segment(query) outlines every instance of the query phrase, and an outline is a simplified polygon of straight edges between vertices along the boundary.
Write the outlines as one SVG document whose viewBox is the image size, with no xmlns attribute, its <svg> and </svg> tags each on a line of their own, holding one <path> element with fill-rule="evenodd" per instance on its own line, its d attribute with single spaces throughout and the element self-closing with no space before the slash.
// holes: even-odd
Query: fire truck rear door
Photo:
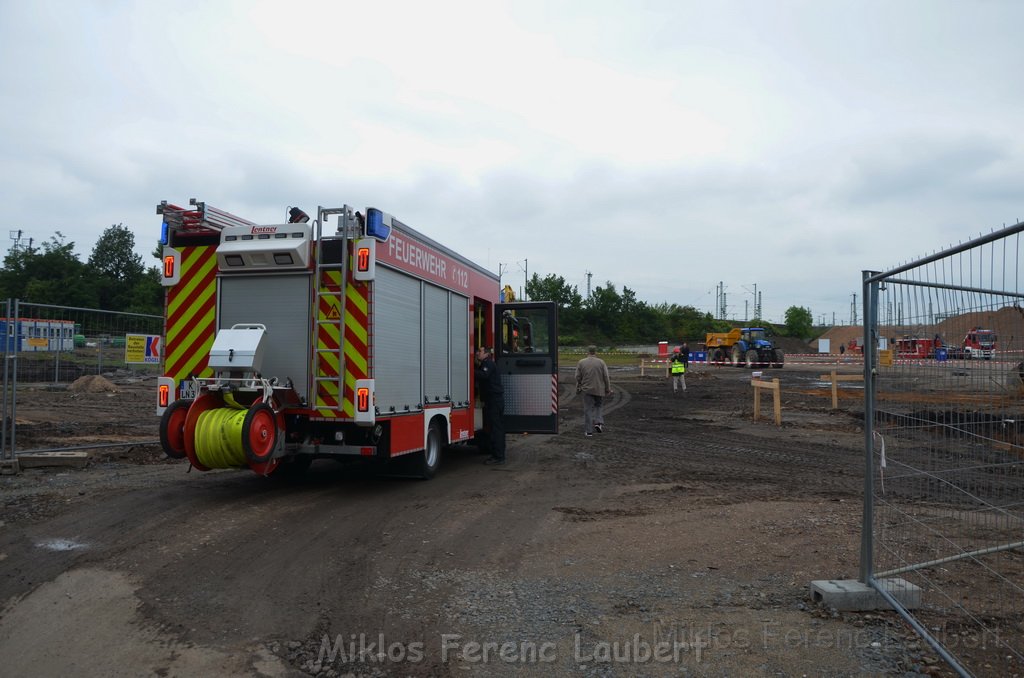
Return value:
<svg viewBox="0 0 1024 678">
<path fill-rule="evenodd" d="M 495 359 L 504 389 L 505 408 L 503 421 L 506 433 L 558 433 L 558 379 L 557 308 L 554 302 L 520 302 L 495 305 Z"/>
</svg>

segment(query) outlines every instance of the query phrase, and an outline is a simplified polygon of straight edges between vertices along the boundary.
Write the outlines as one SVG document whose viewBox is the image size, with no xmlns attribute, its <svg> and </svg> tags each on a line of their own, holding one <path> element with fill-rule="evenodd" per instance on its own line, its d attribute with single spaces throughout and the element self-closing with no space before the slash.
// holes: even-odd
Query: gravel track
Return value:
<svg viewBox="0 0 1024 678">
<path fill-rule="evenodd" d="M 860 512 L 857 413 L 830 414 L 818 395 L 789 394 L 784 427 L 751 421 L 749 375 L 729 370 L 689 373 L 687 394 L 673 399 L 666 381 L 615 370 L 604 435 L 582 437 L 580 400 L 563 385 L 559 436 L 509 436 L 509 464 L 486 467 L 470 445 L 448 450 L 438 476 L 425 483 L 319 461 L 299 481 L 280 483 L 243 472 L 190 473 L 147 449 L 82 470 L 42 470 L 0 479 L 5 501 L 0 541 L 0 649 L 11 675 L 85 675 L 432 676 L 680 676 L 924 675 L 929 659 L 902 623 L 889 614 L 844 615 L 816 607 L 807 599 L 810 579 L 850 577 L 856 573 Z M 24 416 L 41 422 L 78 412 L 113 430 L 124 416 L 152 416 L 150 385 L 142 384 L 135 398 L 96 399 L 96 409 L 24 399 Z M 670 660 L 602 660 L 604 648 L 623 648 L 636 641 L 676 643 Z M 792 374 L 800 388 L 814 380 Z M 57 631 L 62 643 L 46 640 Z"/>
</svg>

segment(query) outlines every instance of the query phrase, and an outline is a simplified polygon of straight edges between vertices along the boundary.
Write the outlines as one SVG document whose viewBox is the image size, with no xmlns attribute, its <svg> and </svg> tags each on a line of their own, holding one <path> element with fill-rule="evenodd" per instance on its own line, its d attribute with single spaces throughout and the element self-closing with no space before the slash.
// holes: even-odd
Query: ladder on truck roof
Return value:
<svg viewBox="0 0 1024 678">
<path fill-rule="evenodd" d="M 352 206 L 345 205 L 340 208 L 329 208 L 319 207 L 315 224 L 316 254 L 314 287 L 315 293 L 314 306 L 316 337 L 320 336 L 321 327 L 330 326 L 338 335 L 337 345 L 333 347 L 319 347 L 319 341 L 314 340 L 315 356 L 311 402 L 316 409 L 321 398 L 320 384 L 325 382 L 328 387 L 327 393 L 333 396 L 336 389 L 337 411 L 343 411 L 345 379 L 345 350 L 344 333 L 346 309 L 346 289 L 348 274 L 348 241 L 359 236 L 357 213 Z M 340 262 L 324 262 L 327 241 L 340 241 L 341 251 Z M 338 310 L 338 318 L 320 317 L 321 299 L 333 300 Z M 327 218 L 339 214 L 338 227 L 334 235 L 326 235 L 322 232 Z M 323 273 L 329 270 L 339 271 L 340 283 L 337 287 L 325 283 Z M 325 376 L 325 372 L 336 371 L 338 376 Z"/>
<path fill-rule="evenodd" d="M 185 208 L 162 201 L 157 205 L 156 213 L 163 216 L 168 226 L 177 230 L 201 232 L 219 232 L 228 226 L 255 225 L 253 222 L 209 205 L 192 197 L 189 202 L 190 208 Z"/>
</svg>

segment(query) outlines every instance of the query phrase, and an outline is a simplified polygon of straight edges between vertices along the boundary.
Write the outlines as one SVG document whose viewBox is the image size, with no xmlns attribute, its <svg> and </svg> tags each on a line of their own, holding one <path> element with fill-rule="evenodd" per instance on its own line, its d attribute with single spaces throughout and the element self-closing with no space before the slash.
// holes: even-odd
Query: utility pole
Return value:
<svg viewBox="0 0 1024 678">
<path fill-rule="evenodd" d="M 526 286 L 528 282 L 528 259 L 524 259 L 522 263 L 523 263 L 524 278 L 524 288 L 523 301 L 527 300 Z"/>
<path fill-rule="evenodd" d="M 851 325 L 857 325 L 857 310 L 856 293 L 852 293 L 851 312 Z"/>
<path fill-rule="evenodd" d="M 761 312 L 760 294 L 758 291 L 756 282 L 753 285 L 753 289 L 743 286 L 744 290 L 752 294 L 753 302 L 753 319 L 762 319 Z M 747 320 L 751 319 L 749 314 L 745 313 Z M 745 301 L 745 309 L 746 307 L 746 299 Z"/>
<path fill-rule="evenodd" d="M 502 283 L 502 279 L 504 272 L 508 270 L 509 264 L 505 263 L 499 263 L 499 293 L 503 302 L 511 301 L 504 298 L 504 287 Z"/>
<path fill-rule="evenodd" d="M 586 282 L 586 295 L 587 299 L 591 299 L 591 285 L 592 273 L 587 270 L 586 275 L 587 284 Z"/>
</svg>

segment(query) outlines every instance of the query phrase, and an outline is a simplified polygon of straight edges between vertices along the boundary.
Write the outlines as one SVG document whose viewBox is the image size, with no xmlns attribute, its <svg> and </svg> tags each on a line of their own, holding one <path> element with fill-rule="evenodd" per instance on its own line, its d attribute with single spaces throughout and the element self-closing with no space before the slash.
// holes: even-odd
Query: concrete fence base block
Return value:
<svg viewBox="0 0 1024 678">
<path fill-rule="evenodd" d="M 73 467 L 85 467 L 89 462 L 89 453 L 82 451 L 61 451 L 63 452 L 19 453 L 17 460 L 21 468 L 31 468 L 56 466 Z"/>
<path fill-rule="evenodd" d="M 874 588 L 857 580 L 817 580 L 811 582 L 811 594 L 813 602 L 823 604 L 841 611 L 860 611 L 890 609 L 890 605 Z M 908 609 L 920 608 L 922 592 L 921 588 L 901 578 L 887 578 L 878 582 L 886 591 Z"/>
<path fill-rule="evenodd" d="M 0 460 L 0 475 L 16 475 L 20 473 L 20 467 L 18 459 L 14 459 L 12 460 Z"/>
</svg>

